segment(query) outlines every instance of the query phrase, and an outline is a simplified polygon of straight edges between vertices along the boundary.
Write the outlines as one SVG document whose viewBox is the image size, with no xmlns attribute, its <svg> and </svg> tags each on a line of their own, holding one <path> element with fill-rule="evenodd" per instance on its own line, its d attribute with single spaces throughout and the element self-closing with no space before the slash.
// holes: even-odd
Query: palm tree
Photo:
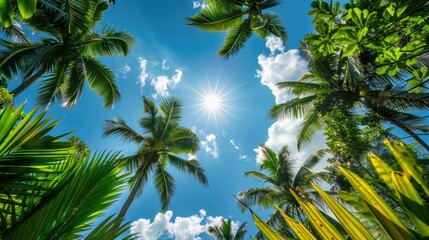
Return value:
<svg viewBox="0 0 429 240">
<path fill-rule="evenodd" d="M 325 154 L 327 150 L 319 150 L 306 159 L 302 165 L 295 171 L 294 167 L 296 160 L 292 158 L 286 145 L 277 154 L 271 149 L 264 145 L 260 145 L 260 149 L 264 158 L 260 168 L 263 171 L 251 171 L 243 173 L 246 176 L 252 176 L 262 181 L 267 185 L 263 187 L 253 188 L 243 191 L 238 194 L 238 199 L 246 205 L 250 206 L 257 205 L 264 209 L 270 209 L 275 204 L 282 208 L 289 216 L 293 216 L 299 218 L 304 215 L 298 203 L 292 195 L 289 189 L 306 193 L 306 197 L 311 198 L 317 202 L 317 194 L 311 187 L 309 180 L 310 178 L 314 183 L 328 178 L 327 172 L 313 172 L 312 168 L 319 163 Z M 268 224 L 277 228 L 283 228 L 279 211 L 275 211 L 267 221 Z M 288 233 L 287 228 L 282 230 L 286 236 Z"/>
<path fill-rule="evenodd" d="M 317 54 L 313 57 L 309 51 L 303 49 L 309 60 L 309 72 L 305 73 L 298 82 L 282 82 L 277 85 L 283 89 L 292 89 L 296 97 L 283 103 L 274 106 L 270 111 L 270 117 L 275 118 L 292 117 L 304 119 L 298 132 L 298 149 L 305 142 L 309 142 L 315 132 L 324 128 L 325 124 L 323 118 L 335 107 L 353 114 L 364 113 L 364 108 L 403 130 L 421 144 L 425 149 L 429 150 L 429 145 L 422 140 L 415 131 L 416 130 L 427 133 L 429 129 L 423 122 L 424 118 L 405 112 L 409 110 L 429 110 L 429 93 L 411 93 L 407 91 L 403 91 L 401 87 L 390 89 L 384 85 L 375 83 L 373 78 L 369 79 L 359 66 L 359 61 L 352 56 L 342 59 L 338 53 L 322 56 Z"/>
<path fill-rule="evenodd" d="M 215 239 L 220 240 L 244 240 L 244 237 L 247 232 L 246 225 L 247 227 L 247 222 L 242 223 L 235 233 L 234 234 L 231 222 L 232 223 L 231 219 L 222 219 L 222 222 L 220 226 L 209 226 L 208 230 L 207 230 L 209 234 L 211 234 Z"/>
<path fill-rule="evenodd" d="M 129 52 L 133 39 L 131 35 L 107 25 L 99 32 L 95 29 L 102 18 L 103 12 L 108 9 L 108 3 L 103 0 L 64 0 L 60 1 L 42 0 L 38 5 L 38 9 L 31 19 L 24 21 L 34 30 L 43 34 L 39 42 L 29 43 L 15 43 L 0 39 L 2 47 L 0 54 L 0 68 L 3 76 L 9 79 L 19 73 L 22 78 L 22 83 L 10 92 L 16 97 L 33 83 L 40 79 L 41 83 L 38 89 L 38 103 L 44 105 L 58 101 L 63 101 L 63 106 L 71 107 L 77 103 L 83 91 L 85 83 L 100 96 L 104 98 L 104 107 L 112 107 L 120 98 L 120 94 L 116 85 L 113 72 L 96 58 L 103 56 L 114 56 L 125 55 Z"/>
<path fill-rule="evenodd" d="M 172 98 L 168 98 L 163 100 L 160 106 L 156 107 L 154 102 L 144 97 L 144 111 L 145 115 L 139 121 L 140 125 L 143 130 L 143 135 L 129 127 L 122 118 L 117 118 L 113 120 L 107 120 L 105 129 L 104 136 L 116 135 L 128 142 L 132 142 L 136 144 L 138 148 L 135 154 L 124 158 L 121 163 L 125 165 L 126 170 L 134 174 L 130 180 L 131 190 L 130 194 L 123 206 L 118 217 L 124 217 L 132 201 L 142 193 L 143 188 L 147 181 L 150 173 L 153 172 L 155 189 L 158 191 L 163 209 L 167 209 L 175 189 L 175 182 L 173 177 L 167 170 L 168 163 L 180 170 L 194 176 L 198 181 L 204 185 L 208 184 L 204 171 L 196 159 L 186 160 L 176 154 L 187 154 L 196 152 L 199 147 L 199 140 L 195 133 L 188 129 L 180 126 L 181 112 L 181 104 L 178 99 Z"/>
<path fill-rule="evenodd" d="M 271 13 L 263 13 L 263 11 L 279 4 L 278 0 L 217 0 L 207 0 L 207 7 L 203 8 L 200 12 L 191 17 L 187 18 L 187 24 L 196 26 L 198 29 L 206 31 L 228 31 L 225 41 L 218 55 L 228 58 L 238 53 L 239 50 L 244 47 L 245 43 L 251 36 L 254 32 L 264 39 L 270 34 L 280 37 L 285 44 L 287 33 L 279 16 Z"/>
<path fill-rule="evenodd" d="M 23 104 L 16 108 L 8 106 L 0 110 L 0 239 L 79 239 L 83 237 L 83 233 L 90 229 L 94 220 L 100 217 L 103 213 L 120 195 L 125 186 L 127 178 L 116 165 L 116 159 L 121 156 L 117 153 L 111 154 L 103 152 L 89 156 L 81 156 L 77 159 L 71 146 L 70 142 L 60 140 L 65 134 L 55 136 L 50 134 L 59 121 L 51 121 L 52 117 L 45 117 L 47 111 L 37 114 L 37 108 L 29 112 L 22 117 Z M 105 220 L 89 234 L 87 239 L 115 239 L 127 230 L 127 225 L 121 224 L 121 219 L 110 216 Z"/>
</svg>

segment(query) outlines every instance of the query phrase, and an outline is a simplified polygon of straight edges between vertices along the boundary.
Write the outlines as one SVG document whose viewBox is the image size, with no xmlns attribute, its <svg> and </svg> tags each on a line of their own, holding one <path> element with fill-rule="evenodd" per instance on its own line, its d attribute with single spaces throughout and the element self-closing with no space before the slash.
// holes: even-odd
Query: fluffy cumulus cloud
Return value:
<svg viewBox="0 0 429 240">
<path fill-rule="evenodd" d="M 271 90 L 275 98 L 276 103 L 280 103 L 285 101 L 291 98 L 291 95 L 284 91 L 280 89 L 276 86 L 277 83 L 287 81 L 298 81 L 302 75 L 302 74 L 306 72 L 306 66 L 307 64 L 305 60 L 301 58 L 297 49 L 293 49 L 288 51 L 275 54 L 267 56 L 263 54 L 258 56 L 258 62 L 261 68 L 262 69 L 257 70 L 257 77 L 260 78 L 260 82 Z"/>
<path fill-rule="evenodd" d="M 202 208 L 198 215 L 194 215 L 187 217 L 181 217 L 179 216 L 172 220 L 173 216 L 173 212 L 170 210 L 164 213 L 158 213 L 152 223 L 150 219 L 142 218 L 132 223 L 130 230 L 132 234 L 135 233 L 139 234 L 140 239 L 155 239 L 166 238 L 180 240 L 200 240 L 202 235 L 206 233 L 209 226 L 220 226 L 223 217 L 217 216 L 215 217 L 206 215 L 206 211 Z M 237 231 L 240 222 L 232 222 L 233 231 Z"/>
<path fill-rule="evenodd" d="M 148 79 L 147 67 L 147 63 L 148 61 L 142 57 L 140 57 L 138 58 L 140 71 L 139 77 L 139 81 L 141 88 L 143 88 L 146 82 L 147 77 Z"/>
<path fill-rule="evenodd" d="M 282 39 L 278 37 L 271 35 L 267 37 L 266 40 L 265 46 L 270 49 L 271 54 L 274 54 L 276 50 L 282 52 L 284 51 L 284 45 Z"/>
<path fill-rule="evenodd" d="M 205 140 L 202 140 L 200 143 L 202 147 L 205 151 L 208 154 L 213 156 L 213 158 L 217 159 L 218 157 L 219 151 L 218 146 L 215 135 L 211 133 L 205 136 Z"/>
<path fill-rule="evenodd" d="M 262 54 L 258 56 L 258 61 L 260 68 L 257 72 L 257 76 L 262 84 L 268 87 L 272 92 L 275 97 L 275 103 L 278 104 L 287 101 L 293 97 L 290 92 L 279 89 L 275 84 L 286 81 L 298 81 L 302 75 L 307 71 L 306 67 L 307 63 L 299 54 L 299 50 L 294 49 L 283 52 L 283 45 L 279 39 L 271 38 L 267 38 L 266 47 L 270 49 L 270 55 L 266 55 Z M 325 147 L 323 138 L 319 133 L 311 145 L 304 146 L 298 154 L 296 136 L 302 120 L 300 119 L 287 118 L 275 121 L 268 129 L 268 138 L 264 144 L 271 148 L 277 153 L 284 145 L 288 145 L 290 151 L 298 160 L 302 160 L 314 151 L 321 148 Z M 253 149 L 257 154 L 256 161 L 260 164 L 263 159 L 259 148 Z"/>
<path fill-rule="evenodd" d="M 158 77 L 152 79 L 151 84 L 154 88 L 155 92 L 153 95 L 154 98 L 158 98 L 156 97 L 159 96 L 165 97 L 169 96 L 169 89 L 176 86 L 178 84 L 179 84 L 182 78 L 182 71 L 178 69 L 175 70 L 175 75 L 174 75 L 170 78 L 166 76 L 156 76 Z"/>
<path fill-rule="evenodd" d="M 193 9 L 200 8 L 200 7 L 203 8 L 207 7 L 207 4 L 203 2 L 205 1 L 193 1 Z"/>
</svg>

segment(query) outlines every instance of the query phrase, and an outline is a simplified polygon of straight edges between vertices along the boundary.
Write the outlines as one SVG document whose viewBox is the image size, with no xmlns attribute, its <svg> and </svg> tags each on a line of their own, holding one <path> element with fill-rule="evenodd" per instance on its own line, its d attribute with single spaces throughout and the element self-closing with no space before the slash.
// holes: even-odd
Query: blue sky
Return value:
<svg viewBox="0 0 429 240">
<path fill-rule="evenodd" d="M 103 138 L 102 133 L 105 120 L 112 119 L 116 116 L 122 116 L 131 127 L 138 129 L 138 120 L 142 115 L 142 95 L 151 97 L 158 102 L 168 95 L 181 99 L 184 107 L 182 124 L 187 127 L 194 128 L 201 140 L 201 149 L 196 156 L 206 171 L 210 187 L 202 187 L 191 177 L 171 169 L 176 181 L 176 191 L 167 214 L 158 214 L 161 209 L 158 197 L 150 179 L 141 197 L 135 200 L 126 216 L 127 221 L 134 222 L 132 229 L 145 234 L 146 239 L 160 238 L 165 239 L 211 239 L 203 232 L 207 224 L 218 223 L 222 217 L 230 217 L 237 222 L 247 221 L 250 236 L 258 232 L 248 212 L 242 214 L 233 196 L 242 190 L 262 185 L 257 181 L 243 176 L 243 172 L 258 169 L 256 148 L 264 143 L 278 151 L 283 144 L 289 144 L 295 149 L 295 135 L 299 122 L 295 120 L 273 121 L 266 115 L 271 106 L 290 97 L 274 88 L 276 82 L 296 79 L 305 69 L 305 62 L 300 58 L 296 49 L 304 34 L 312 32 L 311 18 L 307 15 L 311 1 L 283 1 L 281 5 L 272 9 L 282 17 L 288 32 L 286 47 L 282 50 L 272 37 L 268 42 L 254 35 L 236 57 L 225 60 L 216 55 L 226 34 L 202 32 L 191 26 L 185 25 L 185 17 L 194 15 L 200 8 L 198 1 L 184 0 L 142 1 L 132 0 L 120 0 L 105 13 L 104 21 L 127 31 L 136 37 L 136 44 L 128 57 L 104 58 L 103 62 L 115 71 L 122 98 L 113 109 L 104 109 L 101 100 L 87 88 L 79 103 L 71 110 L 52 105 L 49 112 L 62 121 L 56 131 L 60 133 L 75 130 L 74 134 L 82 139 L 94 150 L 100 149 L 121 150 L 124 155 L 131 154 L 136 150 L 136 146 L 124 143 L 113 137 Z M 209 91 L 222 96 L 222 106 L 225 111 L 204 112 L 203 97 Z M 28 98 L 28 108 L 33 107 L 36 84 L 15 101 L 19 103 Z M 295 156 L 300 159 L 322 146 L 323 141 L 319 134 L 316 144 L 305 147 L 303 152 Z M 106 214 L 117 213 L 126 196 L 124 195 Z M 269 212 L 254 208 L 263 217 L 268 216 Z"/>
</svg>

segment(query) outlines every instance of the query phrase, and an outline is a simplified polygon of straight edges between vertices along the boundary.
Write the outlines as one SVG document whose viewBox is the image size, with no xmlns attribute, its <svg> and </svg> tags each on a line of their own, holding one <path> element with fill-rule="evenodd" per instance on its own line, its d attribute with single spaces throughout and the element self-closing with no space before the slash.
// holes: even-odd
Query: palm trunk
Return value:
<svg viewBox="0 0 429 240">
<path fill-rule="evenodd" d="M 415 133 L 407 127 L 400 122 L 394 119 L 389 119 L 390 122 L 400 128 L 407 133 L 413 138 L 423 147 L 429 152 L 429 145 L 425 142 Z"/>
<path fill-rule="evenodd" d="M 41 77 L 44 73 L 43 71 L 38 71 L 37 73 L 33 75 L 29 78 L 21 83 L 20 85 L 10 92 L 11 95 L 12 93 L 14 97 L 18 96 L 20 94 L 32 84 Z"/>
<path fill-rule="evenodd" d="M 127 199 L 121 209 L 119 214 L 118 215 L 118 219 L 119 219 L 123 220 L 131 204 L 135 198 L 138 190 L 143 180 L 143 174 L 140 174 L 139 178 L 137 180 L 132 188 L 132 189 Z"/>
</svg>

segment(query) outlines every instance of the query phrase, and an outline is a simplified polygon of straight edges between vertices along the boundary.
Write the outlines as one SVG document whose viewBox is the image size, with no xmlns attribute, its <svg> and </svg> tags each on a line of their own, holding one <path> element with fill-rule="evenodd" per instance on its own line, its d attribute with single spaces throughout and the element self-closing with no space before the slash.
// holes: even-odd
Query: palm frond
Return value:
<svg viewBox="0 0 429 240">
<path fill-rule="evenodd" d="M 177 154 L 184 153 L 194 153 L 198 151 L 199 149 L 199 141 L 198 137 L 194 132 L 189 129 L 181 127 L 174 127 L 171 131 L 170 136 L 166 139 L 166 143 L 165 143 L 168 148 L 170 152 Z"/>
<path fill-rule="evenodd" d="M 58 123 L 58 121 L 51 121 L 51 117 L 45 117 L 47 111 L 37 114 L 38 107 L 26 114 L 24 118 L 20 121 L 24 104 L 23 104 L 15 109 L 11 106 L 6 107 L 0 111 L 0 212 L 0 227 L 3 229 L 10 227 L 12 223 L 16 222 L 39 202 L 43 196 L 59 184 L 59 179 L 64 179 L 66 175 L 63 174 L 64 169 L 68 168 L 72 162 L 69 158 L 72 152 L 71 143 L 58 140 L 65 135 L 55 136 L 48 136 L 51 131 Z"/>
<path fill-rule="evenodd" d="M 64 82 L 68 81 L 69 62 L 58 62 L 53 72 L 49 73 L 43 80 L 38 90 L 38 104 L 42 105 L 46 105 L 50 104 L 55 103 L 62 100 L 62 96 L 61 87 Z"/>
<path fill-rule="evenodd" d="M 141 144 L 145 142 L 145 138 L 137 132 L 130 127 L 129 127 L 125 121 L 125 120 L 120 117 L 115 118 L 117 119 L 111 120 L 105 120 L 106 124 L 104 129 L 103 136 L 106 137 L 111 135 L 115 135 L 119 137 L 123 140 L 127 142 L 133 142 L 140 145 Z"/>
<path fill-rule="evenodd" d="M 129 230 L 129 223 L 122 223 L 122 219 L 117 218 L 113 215 L 111 215 L 104 220 L 94 229 L 85 237 L 85 240 L 97 240 L 101 239 L 106 240 L 113 240 L 117 239 L 123 234 Z M 136 234 L 131 234 L 121 239 L 123 240 L 134 239 L 138 239 L 138 235 L 137 237 Z"/>
<path fill-rule="evenodd" d="M 118 31 L 116 28 L 110 27 L 106 25 L 100 33 L 94 33 L 87 39 L 82 43 L 83 51 L 84 52 L 93 56 L 93 57 L 108 56 L 119 56 L 121 55 L 126 56 L 129 52 L 134 42 L 134 38 L 129 34 L 123 31 Z"/>
<path fill-rule="evenodd" d="M 34 54 L 34 53 L 42 44 L 20 43 L 12 43 L 2 39 L 0 39 L 0 55 L 0 65 L 1 75 L 7 77 L 5 78 L 11 79 L 15 75 L 22 69 L 24 68 L 25 64 L 25 56 Z"/>
<path fill-rule="evenodd" d="M 287 39 L 287 33 L 283 23 L 280 17 L 271 13 L 267 13 L 262 16 L 264 22 L 262 26 L 259 28 L 265 29 L 270 33 L 282 39 L 283 44 L 285 44 Z"/>
<path fill-rule="evenodd" d="M 102 152 L 79 161 L 74 161 L 77 167 L 73 172 L 73 176 L 58 189 L 44 198 L 42 202 L 25 215 L 22 221 L 18 222 L 8 231 L 3 234 L 4 239 L 60 239 L 80 238 L 82 232 L 89 229 L 93 220 L 101 215 L 103 211 L 109 207 L 119 196 L 124 187 L 126 180 L 125 175 L 120 175 L 120 169 L 113 167 L 113 164 L 119 153 L 111 154 Z"/>
<path fill-rule="evenodd" d="M 257 205 L 263 209 L 267 209 L 272 208 L 272 204 L 274 203 L 274 197 L 275 193 L 274 193 L 273 189 L 267 188 L 251 188 L 244 191 L 239 192 L 238 196 L 237 196 L 239 200 L 250 206 Z M 240 206 L 241 210 L 244 211 L 247 209 L 241 205 Z"/>
<path fill-rule="evenodd" d="M 64 7 L 63 11 L 67 14 L 67 29 L 68 33 L 75 31 L 80 34 L 86 32 L 94 26 L 91 26 L 92 21 L 88 21 L 88 12 L 94 9 L 95 5 L 95 0 L 64 0 Z"/>
<path fill-rule="evenodd" d="M 312 96 L 301 97 L 297 97 L 280 104 L 274 106 L 270 109 L 269 116 L 270 118 L 279 119 L 283 119 L 288 117 L 299 118 L 303 117 L 309 112 L 314 111 L 314 106 L 313 102 L 318 97 L 315 95 L 310 95 Z"/>
<path fill-rule="evenodd" d="M 198 13 L 191 17 L 187 18 L 187 24 L 196 26 L 198 29 L 206 31 L 225 31 L 231 28 L 237 28 L 240 24 L 242 20 L 242 17 L 245 13 L 241 9 L 231 10 L 232 11 L 221 10 L 211 7 L 207 7 L 202 9 L 200 13 Z"/>
<path fill-rule="evenodd" d="M 304 82 L 300 81 L 298 82 L 283 82 L 277 83 L 277 87 L 281 89 L 288 89 L 292 90 L 293 94 L 300 96 L 301 95 L 312 95 L 317 92 L 323 88 L 323 86 L 317 83 Z"/>
<path fill-rule="evenodd" d="M 225 41 L 218 54 L 223 57 L 228 58 L 238 53 L 240 49 L 244 47 L 245 43 L 250 37 L 252 34 L 251 21 L 250 17 L 242 22 L 238 28 L 231 29 L 228 31 L 228 35 L 226 36 Z"/>
<path fill-rule="evenodd" d="M 253 171 L 247 171 L 242 174 L 245 176 L 251 176 L 264 181 L 270 181 L 272 180 L 270 176 L 268 176 L 265 174 L 261 172 Z"/>
<path fill-rule="evenodd" d="M 85 74 L 85 69 L 84 62 L 82 58 L 79 58 L 72 64 L 73 66 L 70 71 L 70 76 L 67 80 L 69 81 L 64 84 L 63 97 L 63 106 L 70 108 L 76 104 L 80 98 L 82 94 L 86 77 Z"/>
<path fill-rule="evenodd" d="M 315 111 L 313 112 L 308 114 L 303 120 L 303 122 L 300 127 L 297 134 L 297 144 L 298 150 L 301 149 L 302 144 L 305 143 L 310 142 L 311 139 L 315 132 L 316 132 L 323 129 L 324 124 L 323 120 L 320 115 L 319 112 Z"/>
<path fill-rule="evenodd" d="M 247 231 L 246 226 L 247 228 L 247 222 L 245 222 L 240 225 L 240 226 L 237 230 L 234 237 L 234 240 L 244 240 L 245 234 L 246 236 Z"/>
<path fill-rule="evenodd" d="M 182 171 L 193 176 L 202 184 L 207 186 L 208 185 L 208 181 L 204 170 L 200 165 L 198 161 L 193 159 L 191 160 L 185 160 L 174 155 L 170 154 L 168 154 L 168 159 L 170 164 Z"/>
<path fill-rule="evenodd" d="M 2 33 L 5 37 L 7 39 L 15 43 L 28 43 L 29 41 L 29 39 L 25 33 L 20 25 L 16 22 L 16 18 L 14 21 L 9 27 L 5 28 L 2 26 L 0 26 L 0 33 Z"/>
<path fill-rule="evenodd" d="M 280 4 L 280 1 L 278 0 L 264 0 L 260 5 L 261 9 L 265 9 L 270 8 L 276 6 Z"/>
<path fill-rule="evenodd" d="M 118 87 L 114 79 L 114 73 L 108 68 L 99 61 L 93 58 L 89 58 L 84 59 L 85 64 L 86 68 L 86 72 L 87 80 L 91 89 L 95 90 L 98 96 L 104 97 L 104 107 L 113 107 L 115 102 L 119 101 L 121 97 Z"/>
<path fill-rule="evenodd" d="M 159 107 L 160 113 L 161 111 L 162 115 L 165 120 L 165 126 L 168 126 L 178 124 L 181 118 L 182 106 L 182 105 L 179 99 L 171 97 L 164 99 L 161 103 Z"/>
<path fill-rule="evenodd" d="M 167 210 L 172 196 L 174 194 L 175 188 L 175 184 L 173 176 L 165 170 L 163 166 L 159 165 L 158 165 L 155 170 L 154 175 L 154 180 L 155 188 L 158 192 L 159 194 L 162 207 L 163 210 Z"/>
</svg>

